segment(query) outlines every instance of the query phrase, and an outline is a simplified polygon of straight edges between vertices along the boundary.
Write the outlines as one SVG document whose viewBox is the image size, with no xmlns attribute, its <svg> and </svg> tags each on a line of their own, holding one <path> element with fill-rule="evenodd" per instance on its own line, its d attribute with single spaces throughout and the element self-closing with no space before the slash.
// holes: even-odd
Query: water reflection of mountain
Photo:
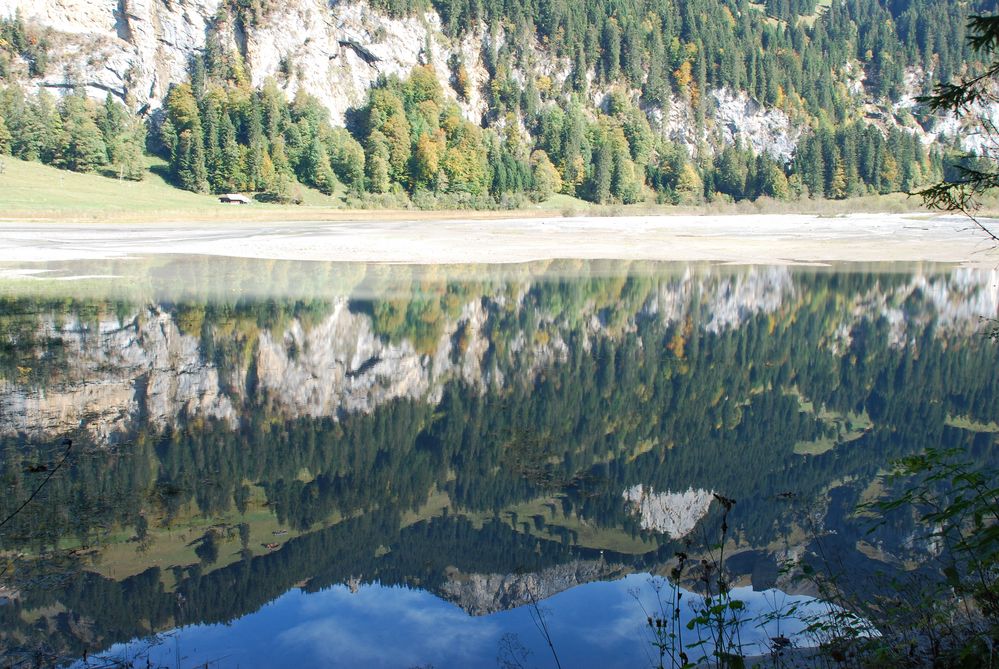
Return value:
<svg viewBox="0 0 999 669">
<path fill-rule="evenodd" d="M 29 493 L 54 439 L 70 433 L 77 441 L 70 466 L 47 485 L 43 501 L 2 529 L 3 547 L 33 555 L 76 546 L 99 547 L 74 557 L 81 574 L 39 587 L 17 580 L 18 597 L 1 611 L 4 645 L 54 632 L 74 652 L 185 622 L 224 621 L 246 614 L 295 585 L 313 589 L 357 579 L 428 588 L 479 614 L 516 604 L 527 586 L 540 594 L 636 570 L 662 571 L 681 542 L 662 529 L 682 525 L 686 534 L 711 531 L 715 512 L 683 507 L 686 490 L 719 491 L 737 499 L 734 567 L 743 580 L 768 585 L 777 579 L 774 553 L 805 551 L 813 536 L 824 536 L 860 570 L 919 554 L 910 519 L 902 518 L 867 536 L 849 513 L 891 457 L 930 446 L 961 445 L 977 457 L 993 456 L 996 408 L 996 349 L 974 331 L 998 310 L 994 274 L 968 270 L 923 274 L 806 272 L 763 268 L 520 281 L 441 282 L 385 297 L 135 303 L 92 300 L 6 299 L 0 312 L 0 432 L 3 436 L 2 473 L 11 493 L 0 500 L 3 516 Z M 641 514 L 622 495 L 640 486 L 657 501 Z"/>
</svg>

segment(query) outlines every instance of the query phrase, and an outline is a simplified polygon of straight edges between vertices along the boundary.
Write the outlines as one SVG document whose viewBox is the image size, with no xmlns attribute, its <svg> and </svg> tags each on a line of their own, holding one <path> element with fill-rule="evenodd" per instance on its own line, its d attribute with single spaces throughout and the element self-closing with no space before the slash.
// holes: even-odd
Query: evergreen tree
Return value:
<svg viewBox="0 0 999 669">
<path fill-rule="evenodd" d="M 87 100 L 80 95 L 74 94 L 64 98 L 61 113 L 64 137 L 60 142 L 62 150 L 59 160 L 60 165 L 74 171 L 89 172 L 107 163 L 108 151 L 99 128 L 92 115 Z"/>
<path fill-rule="evenodd" d="M 312 142 L 303 160 L 301 171 L 304 175 L 307 183 L 326 195 L 330 195 L 335 191 L 336 181 L 325 147 L 317 136 Z"/>
<path fill-rule="evenodd" d="M 621 53 L 621 32 L 617 21 L 614 17 L 610 17 L 604 23 L 601 39 L 602 63 L 602 73 L 605 81 L 613 81 L 617 79 L 620 73 Z"/>
<path fill-rule="evenodd" d="M 213 186 L 216 192 L 234 192 L 240 190 L 244 182 L 244 175 L 242 153 L 236 139 L 236 130 L 229 114 L 224 112 L 221 119 L 219 141 L 220 147 L 219 152 L 218 165 Z"/>
<path fill-rule="evenodd" d="M 572 84 L 572 90 L 579 95 L 586 95 L 588 90 L 588 67 L 582 46 L 576 49 L 571 78 Z"/>
<path fill-rule="evenodd" d="M 12 135 L 8 129 L 3 116 L 0 114 L 0 155 L 10 155 L 12 148 Z"/>
<path fill-rule="evenodd" d="M 648 73 L 646 82 L 643 88 L 643 96 L 645 100 L 662 108 L 664 112 L 668 112 L 669 93 L 668 64 L 665 49 L 661 32 L 654 30 L 650 32 L 648 55 Z"/>
<path fill-rule="evenodd" d="M 844 199 L 847 195 L 847 184 L 846 171 L 842 159 L 837 157 L 834 162 L 827 196 L 836 199 Z"/>
<path fill-rule="evenodd" d="M 96 120 L 107 151 L 106 161 L 120 179 L 141 180 L 145 172 L 142 159 L 142 148 L 145 143 L 145 127 L 108 93 Z"/>
<path fill-rule="evenodd" d="M 595 152 L 592 182 L 590 189 L 592 200 L 600 204 L 608 203 L 611 199 L 611 190 L 614 168 L 614 160 L 612 148 L 605 137 L 598 144 Z"/>
<path fill-rule="evenodd" d="M 250 108 L 247 131 L 246 174 L 247 187 L 251 190 L 262 190 L 264 186 L 264 178 L 262 172 L 264 159 L 267 149 L 262 127 L 260 101 L 259 95 L 252 95 L 250 103 Z"/>
<path fill-rule="evenodd" d="M 222 163 L 221 138 L 221 127 L 222 105 L 218 97 L 214 93 L 203 97 L 201 105 L 201 114 L 203 129 L 206 167 L 209 175 L 209 181 L 214 192 L 223 192 L 227 189 L 223 178 L 224 170 Z"/>
<path fill-rule="evenodd" d="M 204 192 L 208 191 L 207 171 L 204 159 L 203 141 L 201 134 L 200 126 L 196 125 L 191 128 L 180 133 L 178 137 L 178 160 L 175 175 L 183 187 L 194 192 Z"/>
</svg>

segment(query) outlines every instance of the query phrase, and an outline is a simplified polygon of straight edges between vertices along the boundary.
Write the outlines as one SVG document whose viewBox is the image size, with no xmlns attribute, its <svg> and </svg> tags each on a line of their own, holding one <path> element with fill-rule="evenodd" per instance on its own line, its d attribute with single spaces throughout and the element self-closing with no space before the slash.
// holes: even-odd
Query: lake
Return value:
<svg viewBox="0 0 999 669">
<path fill-rule="evenodd" d="M 751 652 L 766 653 L 778 636 L 804 647 L 820 640 L 800 618 L 830 611 L 804 564 L 834 578 L 842 592 L 873 598 L 892 577 L 922 574 L 938 550 L 913 514 L 857 512 L 891 487 L 884 477 L 894 459 L 930 448 L 954 448 L 976 463 L 996 460 L 999 347 L 985 335 L 999 312 L 999 272 L 932 264 L 788 266 L 582 261 L 479 266 L 417 266 L 157 256 L 38 264 L 33 275 L 0 266 L 0 547 L 0 653 L 6 664 L 96 666 L 343 667 L 638 667 L 658 662 L 648 619 L 661 613 L 664 594 L 680 592 L 689 603 L 714 586 L 697 572 L 701 558 L 720 565 L 745 613 L 742 641 Z M 696 644 L 695 612 L 683 605 L 684 642 Z"/>
</svg>

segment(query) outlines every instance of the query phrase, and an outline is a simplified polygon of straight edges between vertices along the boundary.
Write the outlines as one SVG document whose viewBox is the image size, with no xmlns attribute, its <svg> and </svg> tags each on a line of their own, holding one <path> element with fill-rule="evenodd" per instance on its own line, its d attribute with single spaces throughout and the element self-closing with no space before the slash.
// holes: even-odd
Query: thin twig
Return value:
<svg viewBox="0 0 999 669">
<path fill-rule="evenodd" d="M 17 515 L 21 511 L 27 506 L 63 465 L 69 456 L 73 443 L 71 439 L 66 439 L 65 442 L 67 446 L 66 450 L 62 458 L 56 466 L 50 471 L 48 475 L 29 497 L 16 509 L 0 523 L 0 529 Z"/>
<path fill-rule="evenodd" d="M 533 593 L 529 585 L 526 587 L 531 603 L 531 607 L 532 619 L 548 645 L 552 653 L 557 669 L 562 669 L 559 659 L 543 614 Z"/>
</svg>

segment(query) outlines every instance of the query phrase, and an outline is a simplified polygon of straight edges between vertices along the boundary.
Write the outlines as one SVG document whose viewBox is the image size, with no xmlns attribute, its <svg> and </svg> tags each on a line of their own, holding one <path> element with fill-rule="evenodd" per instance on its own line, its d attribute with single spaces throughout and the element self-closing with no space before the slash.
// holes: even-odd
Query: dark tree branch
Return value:
<svg viewBox="0 0 999 669">
<path fill-rule="evenodd" d="M 0 529 L 11 520 L 27 506 L 65 463 L 69 455 L 73 445 L 73 441 L 67 438 L 64 442 L 67 447 L 62 459 L 49 471 L 48 475 L 27 499 L 16 509 L 3 520 L 0 524 Z"/>
</svg>

